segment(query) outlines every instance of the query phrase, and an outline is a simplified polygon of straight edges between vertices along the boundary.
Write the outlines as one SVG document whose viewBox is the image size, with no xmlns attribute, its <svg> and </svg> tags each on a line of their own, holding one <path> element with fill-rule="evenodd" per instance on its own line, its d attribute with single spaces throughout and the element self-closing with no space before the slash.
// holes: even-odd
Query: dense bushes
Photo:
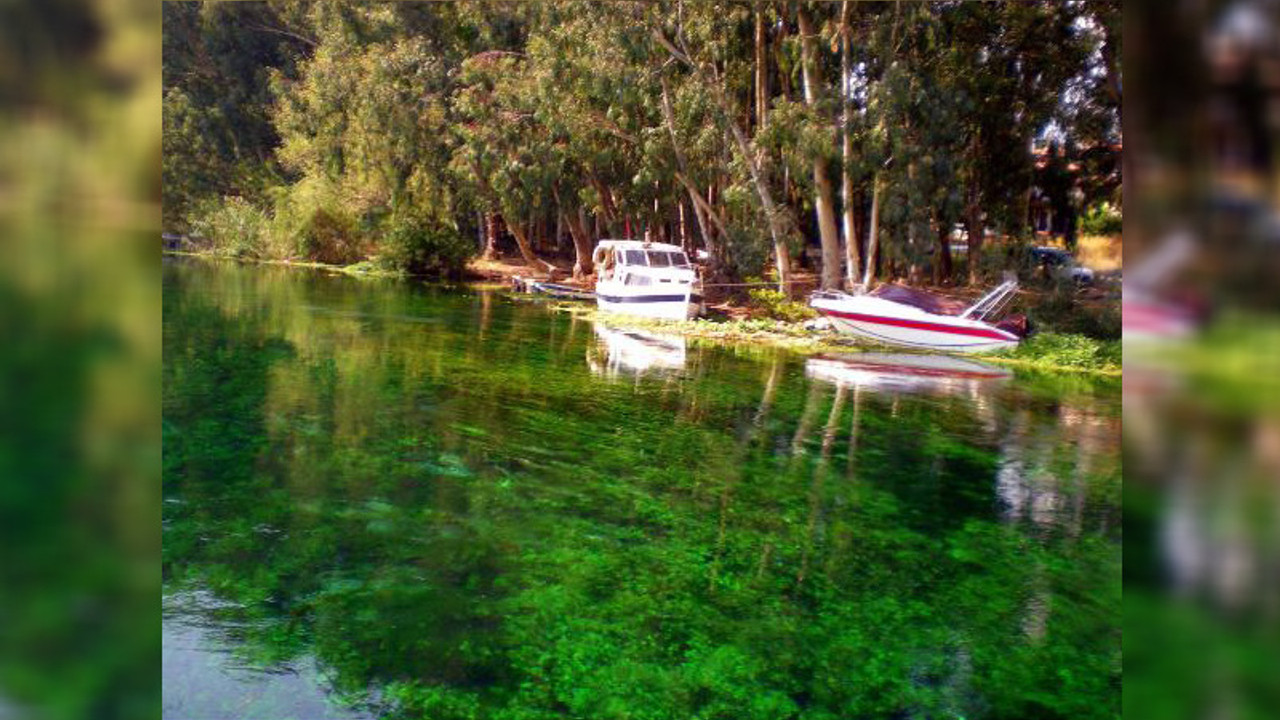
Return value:
<svg viewBox="0 0 1280 720">
<path fill-rule="evenodd" d="M 1012 358 L 1045 366 L 1052 366 L 1110 372 L 1119 372 L 1122 362 L 1122 347 L 1119 339 L 1101 340 L 1081 335 L 1044 332 L 1038 333 L 1004 354 Z"/>
<path fill-rule="evenodd" d="M 261 258 L 266 256 L 266 235 L 268 219 L 265 213 L 241 197 L 232 196 L 216 200 L 207 200 L 197 204 L 188 221 L 191 232 L 208 249 L 220 255 L 241 258 Z"/>
<path fill-rule="evenodd" d="M 384 266 L 414 274 L 441 276 L 453 276 L 459 273 L 475 250 L 475 244 L 464 234 L 435 222 L 411 216 L 393 216 L 389 221 L 380 246 L 382 251 L 379 259 Z"/>
<path fill-rule="evenodd" d="M 783 293 L 773 289 L 761 288 L 749 290 L 749 295 L 754 305 L 764 311 L 767 317 L 788 322 L 798 322 L 816 317 L 817 313 L 805 304 L 791 300 Z"/>
<path fill-rule="evenodd" d="M 381 217 L 373 216 L 360 219 L 345 207 L 341 199 L 332 189 L 305 182 L 276 190 L 274 212 L 266 212 L 242 197 L 234 196 L 201 202 L 189 215 L 188 222 L 197 249 L 229 257 L 314 262 L 346 266 L 373 258 L 380 269 L 417 275 L 458 276 L 476 249 L 467 234 L 434 220 L 408 212 Z"/>
</svg>

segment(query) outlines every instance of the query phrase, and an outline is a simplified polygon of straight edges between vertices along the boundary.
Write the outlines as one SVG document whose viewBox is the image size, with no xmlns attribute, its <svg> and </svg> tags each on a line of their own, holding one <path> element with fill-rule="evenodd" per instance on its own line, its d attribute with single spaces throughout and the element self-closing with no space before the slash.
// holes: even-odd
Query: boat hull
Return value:
<svg viewBox="0 0 1280 720">
<path fill-rule="evenodd" d="M 697 317 L 701 311 L 701 300 L 699 296 L 682 293 L 638 295 L 613 295 L 603 291 L 597 291 L 596 298 L 600 311 L 659 319 L 685 320 Z"/>
<path fill-rule="evenodd" d="M 815 300 L 811 306 L 828 318 L 838 330 L 876 343 L 949 352 L 985 352 L 1015 347 L 1020 341 L 1019 336 L 984 322 L 958 317 L 932 314 L 904 305 L 868 296 L 852 296 L 841 300 Z"/>
</svg>

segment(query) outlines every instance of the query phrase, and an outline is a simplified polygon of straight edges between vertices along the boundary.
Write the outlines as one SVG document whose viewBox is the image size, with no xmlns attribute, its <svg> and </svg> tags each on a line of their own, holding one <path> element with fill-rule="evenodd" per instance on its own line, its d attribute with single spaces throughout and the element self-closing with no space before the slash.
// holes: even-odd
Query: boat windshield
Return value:
<svg viewBox="0 0 1280 720">
<path fill-rule="evenodd" d="M 647 253 L 648 259 L 648 263 L 650 267 L 689 267 L 689 262 L 687 256 L 682 252 L 660 251 L 650 251 Z"/>
<path fill-rule="evenodd" d="M 635 266 L 644 266 L 647 264 L 645 258 L 645 252 L 642 250 L 625 250 L 625 264 Z"/>
</svg>

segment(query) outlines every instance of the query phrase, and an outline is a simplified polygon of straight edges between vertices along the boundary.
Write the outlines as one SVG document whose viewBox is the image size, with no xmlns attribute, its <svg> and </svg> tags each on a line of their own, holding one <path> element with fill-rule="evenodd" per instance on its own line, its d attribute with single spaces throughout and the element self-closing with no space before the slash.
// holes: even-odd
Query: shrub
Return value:
<svg viewBox="0 0 1280 720">
<path fill-rule="evenodd" d="M 766 288 L 759 288 L 748 291 L 753 305 L 764 311 L 767 317 L 788 322 L 798 322 L 816 317 L 816 312 L 805 304 L 793 301 L 780 291 Z"/>
<path fill-rule="evenodd" d="M 328 183 L 308 178 L 294 185 L 280 188 L 275 191 L 275 215 L 271 224 L 270 249 L 273 256 L 284 259 L 303 259 L 332 264 L 349 264 L 364 259 L 364 234 L 360 232 L 354 217 L 347 211 L 337 191 Z"/>
<path fill-rule="evenodd" d="M 387 268 L 418 275 L 455 276 L 459 275 L 476 248 L 474 243 L 457 230 L 437 222 L 416 217 L 409 213 L 402 213 L 388 218 L 380 246 L 380 264 Z"/>
<path fill-rule="evenodd" d="M 218 200 L 207 201 L 199 204 L 190 216 L 188 221 L 193 235 L 204 240 L 215 253 L 232 257 L 246 257 L 259 258 L 265 256 L 265 237 L 268 219 L 266 214 L 243 198 L 236 196 L 229 196 Z"/>
<path fill-rule="evenodd" d="M 317 262 L 342 265 L 357 262 L 363 258 L 355 222 L 347 215 L 321 208 L 313 210 L 303 221 L 296 237 L 297 247 L 303 256 Z"/>
<path fill-rule="evenodd" d="M 1107 202 L 1101 202 L 1089 208 L 1084 214 L 1080 222 L 1080 230 L 1083 235 L 1112 236 L 1121 234 L 1123 217 L 1121 212 Z"/>
<path fill-rule="evenodd" d="M 1047 331 L 1085 335 L 1096 339 L 1111 340 L 1121 338 L 1121 315 L 1118 301 L 1099 304 L 1089 304 L 1081 302 L 1078 290 L 1071 280 L 1055 280 L 1050 292 L 1046 293 L 1028 312 L 1036 326 Z"/>
<path fill-rule="evenodd" d="M 1045 364 L 1086 369 L 1114 371 L 1121 367 L 1121 346 L 1119 340 L 1100 340 L 1079 335 L 1071 335 L 1044 331 L 1033 336 L 1008 353 L 1011 357 Z"/>
</svg>

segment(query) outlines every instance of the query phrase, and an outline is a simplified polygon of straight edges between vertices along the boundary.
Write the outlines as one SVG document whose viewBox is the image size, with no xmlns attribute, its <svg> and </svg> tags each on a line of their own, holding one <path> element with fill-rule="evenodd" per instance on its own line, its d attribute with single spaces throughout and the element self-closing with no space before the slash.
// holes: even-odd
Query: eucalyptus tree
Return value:
<svg viewBox="0 0 1280 720">
<path fill-rule="evenodd" d="M 1090 38 L 1079 22 L 1081 5 L 1065 3 L 1001 3 L 985 8 L 961 3 L 947 9 L 943 16 L 948 39 L 938 67 L 948 85 L 959 93 L 957 106 L 967 141 L 959 159 L 959 177 L 965 188 L 964 212 L 969 240 L 969 281 L 977 283 L 984 237 L 988 221 L 1015 237 L 1023 234 L 1027 227 L 1027 203 L 1032 182 L 1033 160 L 1030 153 L 1031 144 L 1052 120 L 1061 119 L 1060 104 L 1071 83 L 1085 68 Z"/>
<path fill-rule="evenodd" d="M 461 85 L 454 97 L 454 107 L 460 118 L 453 128 L 458 140 L 452 159 L 455 176 L 474 184 L 478 197 L 502 214 L 525 262 L 531 269 L 551 273 L 555 267 L 536 256 L 530 237 L 534 223 L 546 214 L 559 168 L 552 166 L 553 154 L 545 129 L 537 120 L 531 75 L 523 53 L 490 50 L 463 61 L 459 78 Z"/>
<path fill-rule="evenodd" d="M 791 285 L 790 242 L 796 232 L 788 207 L 777 202 L 769 177 L 771 161 L 764 147 L 744 127 L 740 119 L 748 116 L 753 74 L 749 64 L 743 62 L 744 53 L 736 45 L 741 29 L 753 26 L 750 10 L 734 3 L 707 3 L 694 6 L 655 6 L 644 16 L 657 50 L 665 52 L 686 73 L 685 78 L 706 93 L 719 113 L 719 125 L 723 127 L 736 153 L 734 160 L 741 165 L 765 219 L 773 249 L 779 292 L 788 293 Z"/>
<path fill-rule="evenodd" d="M 312 229 L 319 218 L 331 218 L 343 239 L 361 234 L 361 230 L 385 233 L 381 248 L 399 266 L 421 271 L 457 266 L 467 251 L 458 234 L 455 192 L 444 169 L 450 156 L 450 109 L 448 103 L 451 86 L 449 58 L 439 39 L 408 31 L 399 10 L 391 3 L 347 8 L 322 2 L 311 9 L 310 18 L 318 43 L 309 58 L 300 64 L 296 81 L 277 72 L 275 83 L 277 97 L 274 119 L 283 143 L 276 154 L 303 180 L 286 190 L 277 206 L 277 220 L 293 227 L 282 229 L 307 251 Z M 359 254 L 360 249 L 353 247 L 346 252 Z"/>
<path fill-rule="evenodd" d="M 822 255 L 821 288 L 834 289 L 839 287 L 841 279 L 841 259 L 834 203 L 834 191 L 828 172 L 828 158 L 817 154 L 812 161 L 812 172 L 814 191 L 814 205 L 819 228 Z M 811 9 L 803 2 L 797 4 L 797 16 L 800 38 L 805 103 L 814 110 L 823 135 L 829 136 L 823 146 L 828 145 L 833 123 L 824 104 L 826 92 L 822 68 L 824 61 L 818 30 Z"/>
<path fill-rule="evenodd" d="M 187 216 L 203 200 L 236 194 L 260 201 L 266 186 L 278 179 L 280 169 L 274 151 L 280 140 L 271 120 L 270 72 L 292 73 L 294 65 L 316 42 L 306 35 L 280 29 L 287 24 L 274 6 L 263 3 L 164 3 L 163 8 L 162 78 L 164 127 L 162 157 L 165 227 L 186 230 Z M 74 31 L 65 41 L 76 41 Z"/>
<path fill-rule="evenodd" d="M 575 277 L 592 272 L 592 244 L 587 215 L 599 218 L 608 232 L 617 235 L 630 215 L 651 215 L 655 195 L 665 198 L 668 193 L 653 190 L 653 185 L 663 183 L 643 171 L 646 129 L 656 125 L 656 115 L 647 99 L 653 92 L 651 77 L 628 34 L 635 35 L 638 31 L 621 23 L 609 7 L 593 3 L 570 3 L 546 6 L 528 40 L 528 64 L 536 106 L 535 118 L 547 130 L 560 172 L 551 187 L 562 222 L 569 230 L 575 245 Z"/>
</svg>

